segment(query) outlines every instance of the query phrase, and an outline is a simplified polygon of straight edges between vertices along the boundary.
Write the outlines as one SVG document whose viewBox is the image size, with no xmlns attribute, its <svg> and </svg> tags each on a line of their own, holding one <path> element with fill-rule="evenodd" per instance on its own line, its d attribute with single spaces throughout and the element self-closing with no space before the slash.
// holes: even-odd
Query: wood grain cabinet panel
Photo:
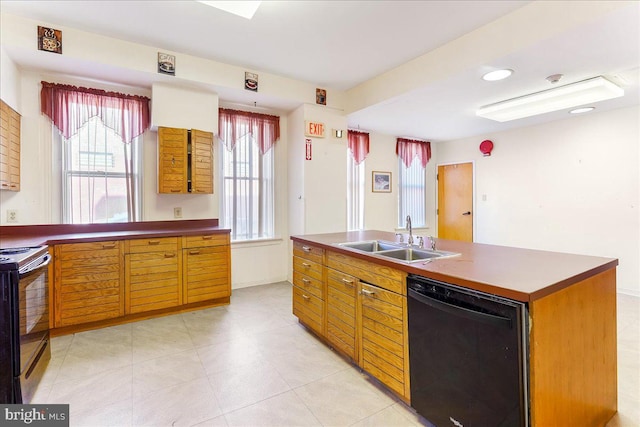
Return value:
<svg viewBox="0 0 640 427">
<path fill-rule="evenodd" d="M 292 304 L 293 304 L 293 314 L 298 317 L 301 322 L 309 327 L 319 335 L 324 336 L 326 327 L 325 322 L 326 317 L 324 269 L 323 265 L 324 257 L 324 250 L 320 248 L 304 245 L 294 242 L 293 259 L 293 279 L 294 283 Z"/>
<path fill-rule="evenodd" d="M 12 191 L 20 191 L 20 146 L 21 118 L 20 114 L 7 105 L 4 101 L 0 101 L 0 189 Z"/>
<path fill-rule="evenodd" d="M 357 360 L 358 356 L 356 325 L 356 306 L 357 302 L 356 297 L 358 283 L 358 279 L 353 276 L 348 275 L 336 270 L 327 268 L 327 340 L 336 348 L 354 360 Z"/>
<path fill-rule="evenodd" d="M 213 194 L 213 133 L 196 130 L 191 130 L 176 128 L 158 127 L 158 193 L 184 194 L 188 193 Z"/>
<path fill-rule="evenodd" d="M 138 313 L 177 306 L 182 304 L 182 253 L 179 237 L 167 237 L 169 238 L 145 239 L 138 239 L 127 241 L 125 246 L 126 292 L 126 314 Z"/>
<path fill-rule="evenodd" d="M 55 245 L 54 250 L 54 327 L 61 327 L 114 318 L 124 315 L 124 290 L 122 272 L 121 242 L 113 241 Z"/>
<path fill-rule="evenodd" d="M 214 236 L 193 236 L 183 237 L 183 303 L 192 303 L 231 296 L 230 256 L 229 234 Z"/>
</svg>

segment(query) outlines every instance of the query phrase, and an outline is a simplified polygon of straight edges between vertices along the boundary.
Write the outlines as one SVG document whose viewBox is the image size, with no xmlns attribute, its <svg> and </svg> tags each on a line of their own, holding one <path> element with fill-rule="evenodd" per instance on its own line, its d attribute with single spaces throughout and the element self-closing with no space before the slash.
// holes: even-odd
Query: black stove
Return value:
<svg viewBox="0 0 640 427">
<path fill-rule="evenodd" d="M 36 246 L 32 247 L 2 248 L 0 250 L 0 271 L 18 270 L 22 269 L 48 252 L 48 246 Z"/>
</svg>

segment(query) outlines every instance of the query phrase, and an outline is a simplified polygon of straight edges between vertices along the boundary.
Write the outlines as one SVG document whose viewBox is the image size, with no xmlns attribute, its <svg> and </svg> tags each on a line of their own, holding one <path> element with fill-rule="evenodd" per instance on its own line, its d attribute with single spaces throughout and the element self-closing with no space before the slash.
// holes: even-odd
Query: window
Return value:
<svg viewBox="0 0 640 427">
<path fill-rule="evenodd" d="M 231 240 L 244 240 L 270 238 L 275 235 L 274 224 L 274 152 L 271 148 L 279 136 L 279 117 L 224 109 L 220 109 L 219 133 L 220 139 L 224 144 L 221 148 L 220 160 L 222 164 L 223 182 L 221 192 L 221 226 L 231 229 Z"/>
<path fill-rule="evenodd" d="M 411 216 L 413 227 L 426 227 L 426 166 L 431 156 L 431 151 L 430 142 L 413 140 L 402 138 L 398 138 L 396 148 L 399 164 L 399 208 L 398 227 L 403 229 L 406 225 L 406 217 Z"/>
<path fill-rule="evenodd" d="M 132 143 L 127 144 L 112 130 L 106 127 L 99 118 L 93 117 L 69 139 L 63 139 L 62 161 L 63 177 L 63 219 L 65 223 L 96 223 L 133 221 L 140 217 L 139 144 L 136 137 Z M 128 205 L 128 187 L 132 189 L 136 199 L 130 209 Z"/>
<path fill-rule="evenodd" d="M 364 229 L 364 205 L 365 183 L 365 166 L 364 162 L 357 164 L 351 151 L 348 151 L 347 158 L 347 227 L 348 231 L 360 230 Z"/>
<path fill-rule="evenodd" d="M 364 206 L 365 184 L 365 170 L 364 161 L 369 152 L 369 134 L 364 132 L 348 130 L 347 173 L 347 229 L 350 231 L 364 229 Z"/>
<path fill-rule="evenodd" d="M 426 179 L 425 170 L 419 161 L 414 160 L 410 167 L 406 167 L 402 159 L 399 158 L 399 210 L 398 227 L 403 229 L 406 225 L 406 219 L 407 215 L 411 216 L 413 227 L 422 227 L 426 226 L 426 193 L 425 195 Z"/>
<path fill-rule="evenodd" d="M 74 86 L 42 82 L 41 90 L 41 112 L 51 119 L 54 128 L 58 130 L 62 140 L 62 166 L 63 222 L 68 223 L 90 223 L 138 221 L 140 217 L 139 151 L 140 145 L 139 138 L 150 126 L 149 97 L 132 95 Z"/>
</svg>

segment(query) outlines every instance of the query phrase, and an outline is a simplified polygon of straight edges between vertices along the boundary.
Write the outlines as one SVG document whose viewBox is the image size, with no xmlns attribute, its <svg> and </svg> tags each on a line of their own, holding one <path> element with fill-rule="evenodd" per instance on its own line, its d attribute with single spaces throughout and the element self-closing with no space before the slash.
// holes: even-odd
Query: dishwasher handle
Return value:
<svg viewBox="0 0 640 427">
<path fill-rule="evenodd" d="M 511 329 L 512 325 L 512 320 L 509 318 L 481 312 L 447 303 L 420 293 L 412 289 L 408 289 L 409 296 L 420 302 L 429 306 L 447 313 L 459 316 L 467 319 L 505 328 Z"/>
</svg>

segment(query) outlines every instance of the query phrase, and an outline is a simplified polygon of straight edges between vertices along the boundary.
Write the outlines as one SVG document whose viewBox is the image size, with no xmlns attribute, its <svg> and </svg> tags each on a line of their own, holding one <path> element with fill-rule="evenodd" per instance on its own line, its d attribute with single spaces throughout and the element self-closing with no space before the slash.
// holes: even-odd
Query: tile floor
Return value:
<svg viewBox="0 0 640 427">
<path fill-rule="evenodd" d="M 305 330 L 291 313 L 291 283 L 284 282 L 234 290 L 231 305 L 159 318 L 56 338 L 52 339 L 52 359 L 33 403 L 70 403 L 71 426 L 417 426 L 427 424 L 424 420 Z M 640 298 L 619 295 L 619 413 L 607 427 L 640 427 Z"/>
</svg>

